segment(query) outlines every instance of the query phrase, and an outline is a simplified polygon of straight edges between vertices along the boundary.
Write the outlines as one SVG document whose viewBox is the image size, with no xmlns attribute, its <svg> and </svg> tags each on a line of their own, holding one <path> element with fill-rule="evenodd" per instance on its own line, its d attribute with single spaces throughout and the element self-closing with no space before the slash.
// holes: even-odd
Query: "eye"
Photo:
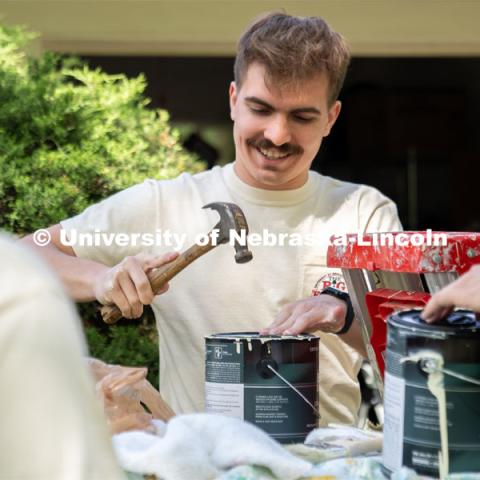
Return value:
<svg viewBox="0 0 480 480">
<path fill-rule="evenodd" d="M 294 115 L 295 122 L 296 121 L 302 123 L 309 123 L 314 121 L 315 119 L 315 117 L 308 117 L 301 115 Z"/>
<path fill-rule="evenodd" d="M 258 107 L 249 107 L 251 112 L 258 115 L 268 115 L 270 112 L 270 110 L 264 108 Z"/>
</svg>

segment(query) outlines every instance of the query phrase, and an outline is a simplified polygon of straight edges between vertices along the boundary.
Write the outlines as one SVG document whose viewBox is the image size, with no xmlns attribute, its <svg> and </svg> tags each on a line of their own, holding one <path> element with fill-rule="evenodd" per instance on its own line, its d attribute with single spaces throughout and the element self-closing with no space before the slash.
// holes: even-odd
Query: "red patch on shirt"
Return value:
<svg viewBox="0 0 480 480">
<path fill-rule="evenodd" d="M 321 291 L 328 287 L 336 288 L 336 289 L 347 292 L 347 289 L 345 281 L 342 275 L 338 273 L 328 273 L 320 278 L 315 284 L 312 290 L 312 295 L 315 296 L 319 295 Z"/>
</svg>

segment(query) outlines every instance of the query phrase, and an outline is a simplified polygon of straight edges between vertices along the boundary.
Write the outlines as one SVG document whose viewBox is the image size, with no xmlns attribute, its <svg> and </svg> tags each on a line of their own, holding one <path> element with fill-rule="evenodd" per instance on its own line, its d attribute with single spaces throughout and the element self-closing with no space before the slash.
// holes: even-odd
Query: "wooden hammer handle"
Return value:
<svg viewBox="0 0 480 480">
<path fill-rule="evenodd" d="M 203 246 L 195 244 L 181 254 L 173 261 L 163 266 L 153 270 L 147 274 L 150 283 L 155 296 L 166 283 L 195 260 L 214 248 L 218 244 L 214 244 L 210 241 L 209 243 Z M 122 314 L 116 305 L 105 305 L 100 310 L 103 320 L 108 324 L 112 324 L 122 318 Z"/>
</svg>

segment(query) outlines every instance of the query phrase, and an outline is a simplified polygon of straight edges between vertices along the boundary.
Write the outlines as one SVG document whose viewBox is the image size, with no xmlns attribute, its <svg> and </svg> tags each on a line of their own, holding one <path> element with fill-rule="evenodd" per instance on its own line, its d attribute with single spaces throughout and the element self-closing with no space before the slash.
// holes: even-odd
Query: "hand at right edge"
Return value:
<svg viewBox="0 0 480 480">
<path fill-rule="evenodd" d="M 480 265 L 475 265 L 466 273 L 461 276 L 456 280 L 433 295 L 424 309 L 421 316 L 426 322 L 431 323 L 439 320 L 452 311 L 454 307 L 461 307 L 473 310 L 480 314 Z"/>
</svg>

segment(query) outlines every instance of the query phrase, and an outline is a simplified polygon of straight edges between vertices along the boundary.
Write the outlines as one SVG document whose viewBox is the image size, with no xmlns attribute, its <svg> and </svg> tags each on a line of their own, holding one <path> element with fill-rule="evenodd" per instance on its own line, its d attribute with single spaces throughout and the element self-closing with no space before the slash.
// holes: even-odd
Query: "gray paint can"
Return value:
<svg viewBox="0 0 480 480">
<path fill-rule="evenodd" d="M 257 333 L 242 332 L 214 334 L 206 337 L 206 382 L 205 387 L 206 411 L 235 417 L 253 423 L 281 443 L 292 443 L 303 442 L 306 437 L 318 424 L 318 390 L 319 338 L 309 334 L 294 336 L 262 336 Z"/>
<path fill-rule="evenodd" d="M 417 473 L 437 477 L 439 473 L 439 452 L 442 448 L 441 417 L 446 412 L 443 438 L 448 449 L 448 472 L 480 472 L 480 323 L 473 312 L 458 309 L 437 324 L 426 324 L 420 317 L 420 310 L 408 310 L 389 316 L 388 323 L 384 403 L 385 409 L 383 464 L 386 474 L 405 466 L 414 469 Z M 427 382 L 432 371 L 442 372 L 442 378 L 446 408 L 441 408 L 437 395 L 432 394 L 432 385 Z M 441 368 L 433 368 L 427 357 L 443 359 Z"/>
</svg>

